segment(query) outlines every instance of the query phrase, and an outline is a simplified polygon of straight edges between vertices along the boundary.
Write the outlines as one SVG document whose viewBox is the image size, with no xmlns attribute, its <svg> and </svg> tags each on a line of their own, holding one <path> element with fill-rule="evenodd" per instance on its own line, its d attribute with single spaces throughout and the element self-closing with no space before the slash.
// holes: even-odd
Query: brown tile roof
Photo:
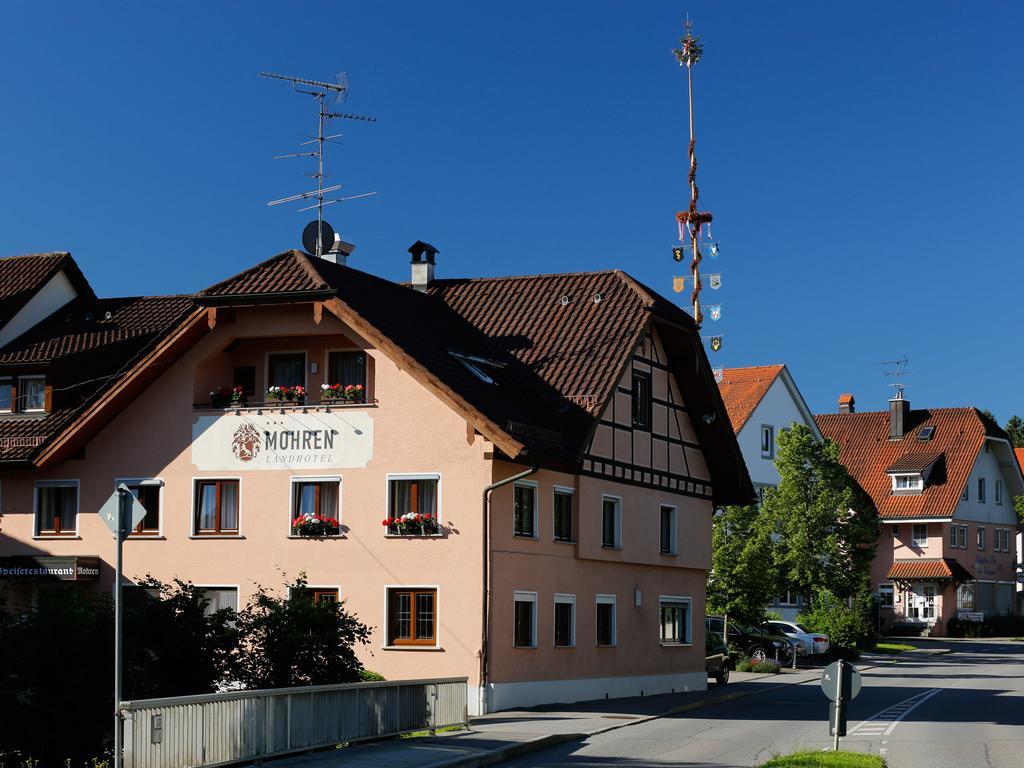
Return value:
<svg viewBox="0 0 1024 768">
<path fill-rule="evenodd" d="M 1015 455 L 1022 472 L 1024 472 L 1024 447 L 1015 447 L 1014 450 Z"/>
<path fill-rule="evenodd" d="M 903 440 L 889 441 L 889 411 L 846 414 L 823 414 L 815 417 L 822 434 L 839 445 L 841 461 L 853 477 L 871 497 L 882 519 L 948 518 L 953 515 L 977 456 L 982 449 L 986 435 L 1005 438 L 1005 433 L 994 423 L 974 408 L 940 408 L 911 411 Z M 893 496 L 892 481 L 885 471 L 908 456 L 921 455 L 922 442 L 916 436 L 924 426 L 935 426 L 934 435 L 926 444 L 932 453 L 944 453 L 944 464 L 933 470 L 931 478 L 921 494 Z"/>
<path fill-rule="evenodd" d="M 463 400 L 528 449 L 520 461 L 546 456 L 578 463 L 599 415 L 597 407 L 608 399 L 642 333 L 652 320 L 666 323 L 669 355 L 694 372 L 677 376 L 693 413 L 725 412 L 691 317 L 622 271 L 515 277 L 436 281 L 426 294 L 345 266 L 292 251 L 277 256 L 196 295 L 201 304 L 217 304 L 243 300 L 287 300 L 297 294 L 319 299 L 326 291 L 386 337 Z M 708 424 L 694 418 L 694 426 L 713 460 L 712 484 L 721 503 L 747 502 L 754 495 L 737 445 L 723 418 Z M 484 383 L 450 353 L 478 355 L 498 363 L 487 371 L 499 384 Z"/>
<path fill-rule="evenodd" d="M 885 578 L 900 581 L 943 580 L 954 580 L 960 582 L 972 580 L 973 576 L 964 566 L 954 559 L 917 559 L 913 560 L 898 560 L 894 562 Z"/>
<path fill-rule="evenodd" d="M 719 386 L 734 431 L 737 435 L 746 423 L 771 386 L 781 373 L 784 367 L 783 365 L 761 366 L 724 369 Z"/>
<path fill-rule="evenodd" d="M 899 458 L 884 471 L 887 473 L 922 473 L 934 464 L 942 456 L 941 452 L 930 451 L 932 452 L 914 452 L 905 454 Z"/>
</svg>

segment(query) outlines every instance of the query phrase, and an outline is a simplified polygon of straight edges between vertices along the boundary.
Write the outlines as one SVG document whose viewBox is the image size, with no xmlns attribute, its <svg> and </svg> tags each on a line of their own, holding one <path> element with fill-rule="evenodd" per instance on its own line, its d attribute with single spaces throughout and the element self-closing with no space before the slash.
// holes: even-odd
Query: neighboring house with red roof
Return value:
<svg viewBox="0 0 1024 768">
<path fill-rule="evenodd" d="M 714 505 L 750 503 L 755 497 L 697 328 L 686 313 L 621 271 L 486 279 L 433 280 L 435 250 L 419 242 L 412 249 L 412 284 L 396 284 L 345 265 L 342 253 L 320 259 L 289 250 L 191 296 L 97 299 L 68 254 L 0 259 L 0 276 L 11 275 L 0 322 L 17 331 L 0 350 L 0 506 L 0 576 L 12 601 L 31 601 L 45 581 L 67 582 L 67 588 L 111 588 L 114 541 L 97 512 L 119 481 L 130 486 L 148 513 L 125 543 L 125 575 L 188 579 L 203 588 L 215 607 L 244 605 L 256 588 L 305 571 L 313 601 L 344 601 L 373 630 L 372 647 L 358 650 L 367 665 L 391 679 L 454 676 L 469 677 L 471 713 L 548 702 L 704 689 L 703 615 Z M 43 294 L 61 272 L 71 289 Z M 350 397 L 333 400 L 334 385 L 352 385 Z M 29 328 L 17 325 L 31 308 Z"/>
<path fill-rule="evenodd" d="M 942 636 L 948 619 L 1017 611 L 1015 593 L 1017 519 L 1012 498 L 1024 492 L 1024 480 L 1005 431 L 974 407 L 912 410 L 901 394 L 891 400 L 889 411 L 856 413 L 852 399 L 840 403 L 840 413 L 819 415 L 817 419 L 823 435 L 839 444 L 841 462 L 872 500 L 880 516 L 883 527 L 872 568 L 872 588 L 880 597 L 883 624 L 890 627 L 904 625 Z"/>
<path fill-rule="evenodd" d="M 794 424 L 806 425 L 818 440 L 821 434 L 813 416 L 786 365 L 768 365 L 724 369 L 718 385 L 755 490 L 760 498 L 766 488 L 775 487 L 779 484 L 779 474 L 775 464 L 778 433 Z M 787 620 L 793 620 L 802 608 L 805 598 L 792 590 L 787 590 L 768 607 Z"/>
</svg>

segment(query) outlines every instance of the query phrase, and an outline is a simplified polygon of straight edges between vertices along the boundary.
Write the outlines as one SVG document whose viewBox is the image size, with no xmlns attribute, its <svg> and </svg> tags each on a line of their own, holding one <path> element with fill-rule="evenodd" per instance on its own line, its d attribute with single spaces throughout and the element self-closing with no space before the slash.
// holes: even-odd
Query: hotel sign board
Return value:
<svg viewBox="0 0 1024 768">
<path fill-rule="evenodd" d="M 362 468 L 373 458 L 373 419 L 364 411 L 267 411 L 197 416 L 192 429 L 192 461 L 198 471 L 236 471 L 298 469 Z"/>
<path fill-rule="evenodd" d="M 0 557 L 0 578 L 21 578 L 72 581 L 96 581 L 99 577 L 99 556 L 15 556 L 13 557 Z"/>
</svg>

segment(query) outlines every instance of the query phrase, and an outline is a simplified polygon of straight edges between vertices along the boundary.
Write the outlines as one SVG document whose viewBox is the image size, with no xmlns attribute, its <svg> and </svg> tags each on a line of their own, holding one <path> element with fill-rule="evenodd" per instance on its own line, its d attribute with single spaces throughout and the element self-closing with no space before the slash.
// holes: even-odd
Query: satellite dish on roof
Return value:
<svg viewBox="0 0 1024 768">
<path fill-rule="evenodd" d="M 335 233 L 330 224 L 325 221 L 321 221 L 313 220 L 304 229 L 302 235 L 302 242 L 306 252 L 312 255 L 323 255 L 330 251 L 335 242 Z M 317 251 L 318 231 L 318 227 L 320 235 L 320 252 Z"/>
</svg>

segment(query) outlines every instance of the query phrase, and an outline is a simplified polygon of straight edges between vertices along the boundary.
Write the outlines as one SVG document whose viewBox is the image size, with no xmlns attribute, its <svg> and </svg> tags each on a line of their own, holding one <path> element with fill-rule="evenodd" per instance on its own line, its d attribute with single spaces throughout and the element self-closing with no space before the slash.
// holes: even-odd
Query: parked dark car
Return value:
<svg viewBox="0 0 1024 768">
<path fill-rule="evenodd" d="M 725 685 L 729 682 L 730 671 L 732 663 L 730 657 L 728 647 L 721 634 L 711 631 L 705 631 L 706 667 L 707 676 L 714 678 L 718 685 Z"/>
<path fill-rule="evenodd" d="M 728 642 L 754 661 L 773 660 L 777 658 L 782 664 L 787 664 L 791 661 L 794 650 L 799 651 L 801 643 L 776 633 L 767 628 L 751 627 L 730 621 L 728 627 Z M 716 616 L 706 616 L 706 631 L 723 635 L 725 627 L 725 618 Z"/>
</svg>

